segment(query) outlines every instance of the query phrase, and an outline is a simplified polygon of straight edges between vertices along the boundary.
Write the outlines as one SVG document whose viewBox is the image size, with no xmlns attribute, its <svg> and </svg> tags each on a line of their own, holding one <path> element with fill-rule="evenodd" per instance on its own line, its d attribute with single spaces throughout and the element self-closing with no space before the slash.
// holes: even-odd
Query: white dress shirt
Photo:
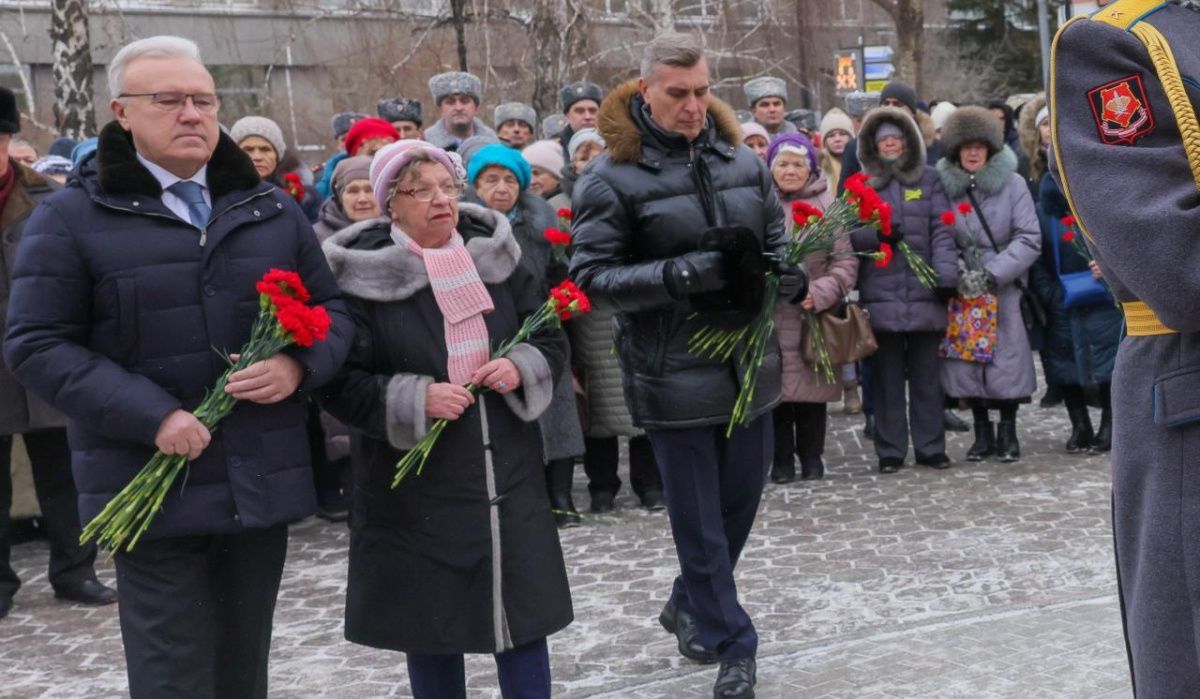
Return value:
<svg viewBox="0 0 1200 699">
<path fill-rule="evenodd" d="M 184 222 L 191 223 L 187 203 L 167 188 L 183 179 L 150 161 L 138 153 L 137 158 L 158 181 L 162 187 L 163 191 L 161 199 L 163 204 Z M 207 205 L 211 208 L 212 204 L 211 197 L 206 178 L 207 164 L 204 164 L 192 177 L 188 179 L 201 185 L 204 198 Z"/>
</svg>

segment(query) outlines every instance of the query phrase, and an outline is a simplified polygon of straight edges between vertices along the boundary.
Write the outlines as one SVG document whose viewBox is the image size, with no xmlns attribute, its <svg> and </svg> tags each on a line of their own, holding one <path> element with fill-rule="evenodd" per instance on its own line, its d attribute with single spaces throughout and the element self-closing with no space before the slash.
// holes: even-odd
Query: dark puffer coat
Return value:
<svg viewBox="0 0 1200 699">
<path fill-rule="evenodd" d="M 286 350 L 309 371 L 300 389 L 312 390 L 332 378 L 349 350 L 353 329 L 310 224 L 292 198 L 259 178 L 248 158 L 223 134 L 207 167 L 214 214 L 204 233 L 163 206 L 159 183 L 137 159 L 131 136 L 114 121 L 102 130 L 96 156 L 82 163 L 66 188 L 43 200 L 28 221 L 15 268 L 4 357 L 19 380 L 67 416 L 81 520 L 89 520 L 128 483 L 154 453 L 154 438 L 163 419 L 177 408 L 194 409 L 226 367 L 219 352 L 236 352 L 247 340 L 259 305 L 255 283 L 272 267 L 298 271 L 316 302 L 326 307 L 334 323 L 328 339 L 311 347 Z M 146 538 L 232 532 L 299 520 L 315 510 L 304 400 L 292 399 L 271 406 L 240 402 L 212 435 L 212 442 L 189 467 L 184 488 L 172 487 Z"/>
<path fill-rule="evenodd" d="M 422 472 L 391 488 L 397 460 L 423 436 L 431 423 L 425 413 L 426 389 L 433 382 L 449 382 L 443 320 L 420 258 L 392 242 L 388 218 L 359 223 L 330 238 L 323 247 L 344 291 L 359 332 L 342 374 L 324 390 L 324 407 L 355 430 L 349 576 L 346 610 L 346 637 L 353 642 L 386 649 L 434 654 L 499 652 L 543 638 L 568 625 L 573 617 L 563 558 L 546 491 L 537 418 L 550 404 L 554 376 L 564 369 L 567 341 L 560 330 L 544 330 L 509 354 L 521 374 L 521 389 L 505 396 L 485 392 L 460 418 L 449 423 Z M 503 214 L 464 203 L 458 228 L 496 308 L 484 318 L 493 344 L 508 339 L 544 299 L 540 282 L 519 263 L 520 251 Z"/>
<path fill-rule="evenodd" d="M 1047 382 L 1051 385 L 1091 385 L 1111 382 L 1124 324 L 1123 315 L 1114 303 L 1068 309 L 1063 307 L 1063 292 L 1053 250 L 1058 245 L 1062 274 L 1089 271 L 1087 260 L 1077 253 L 1073 245 L 1061 240 L 1064 230 L 1060 220 L 1070 213 L 1066 199 L 1050 174 L 1046 173 L 1043 178 L 1037 207 L 1042 236 L 1042 253 L 1030 272 L 1030 287 L 1039 297 L 1047 311 L 1048 323 L 1045 340 L 1040 352 Z"/>
<path fill-rule="evenodd" d="M 571 275 L 589 293 L 605 296 L 618 311 L 616 344 L 624 375 L 626 397 L 636 425 L 648 429 L 681 428 L 723 424 L 729 420 L 743 373 L 735 363 L 698 358 L 687 351 L 688 340 L 696 331 L 715 322 L 736 327 L 750 321 L 753 315 L 702 312 L 670 296 L 664 282 L 664 267 L 675 257 L 698 249 L 703 232 L 714 226 L 745 226 L 759 239 L 765 251 L 776 252 L 786 244 L 785 217 L 764 162 L 740 144 L 740 128 L 731 107 L 715 99 L 710 104 L 707 129 L 691 144 L 682 136 L 666 133 L 654 124 L 633 81 L 611 92 L 601 107 L 599 129 L 609 149 L 589 165 L 574 187 Z M 780 400 L 780 361 L 777 342 L 771 339 L 749 413 L 752 420 L 772 409 Z"/>
<path fill-rule="evenodd" d="M 58 188 L 52 181 L 10 159 L 9 166 L 15 169 L 16 182 L 8 200 L 0 214 L 0 330 L 4 327 L 7 316 L 13 270 L 18 246 L 23 234 L 26 223 L 37 204 Z M 65 426 L 65 418 L 35 395 L 27 392 L 7 368 L 4 362 L 0 359 L 0 435 L 21 434 L 27 431 Z M 0 478 L 6 478 L 8 474 L 0 474 Z"/>
<path fill-rule="evenodd" d="M 937 275 L 939 287 L 952 288 L 956 287 L 958 252 L 953 233 L 941 220 L 941 215 L 951 209 L 945 188 L 935 168 L 927 166 L 924 144 L 913 120 L 902 110 L 895 108 L 878 108 L 868 114 L 860 131 L 859 156 L 870 184 L 893 209 L 895 222 L 902 227 L 906 243 L 932 267 Z M 893 260 L 886 268 L 864 263 L 860 269 L 858 285 L 861 301 L 869 311 L 873 330 L 881 332 L 944 331 L 948 325 L 946 304 L 931 290 L 922 285 L 905 260 L 904 255 L 897 250 Z M 897 162 L 890 163 L 881 158 L 875 143 L 875 134 L 883 123 L 895 124 L 904 132 L 907 146 L 905 153 Z M 854 232 L 851 239 L 857 251 L 875 251 L 880 245 L 875 228 L 865 228 Z"/>
</svg>

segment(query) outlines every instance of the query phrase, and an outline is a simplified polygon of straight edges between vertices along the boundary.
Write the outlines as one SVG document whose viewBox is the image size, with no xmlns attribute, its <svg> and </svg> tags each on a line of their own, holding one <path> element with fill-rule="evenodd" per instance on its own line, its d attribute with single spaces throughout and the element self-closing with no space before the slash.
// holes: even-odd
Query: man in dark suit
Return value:
<svg viewBox="0 0 1200 699">
<path fill-rule="evenodd" d="M 123 47 L 107 68 L 115 120 L 102 129 L 96 155 L 80 163 L 66 188 L 45 199 L 29 219 L 14 270 L 5 349 L 7 364 L 22 384 L 68 416 L 81 517 L 91 519 L 142 467 L 156 450 L 190 458 L 186 480 L 173 487 L 149 530 L 133 551 L 116 553 L 120 619 L 132 697 L 265 697 L 274 606 L 287 546 L 287 525 L 315 511 L 304 402 L 297 396 L 332 378 L 348 351 L 353 329 L 305 213 L 287 193 L 261 180 L 246 155 L 218 129 L 216 88 L 193 43 L 178 37 L 150 37 Z M 256 283 L 270 267 L 296 271 L 334 322 L 328 338 L 308 348 L 292 347 L 233 375 L 226 389 L 240 402 L 213 434 L 191 413 L 226 367 L 218 351 L 235 352 L 247 341 L 258 307 Z"/>
</svg>

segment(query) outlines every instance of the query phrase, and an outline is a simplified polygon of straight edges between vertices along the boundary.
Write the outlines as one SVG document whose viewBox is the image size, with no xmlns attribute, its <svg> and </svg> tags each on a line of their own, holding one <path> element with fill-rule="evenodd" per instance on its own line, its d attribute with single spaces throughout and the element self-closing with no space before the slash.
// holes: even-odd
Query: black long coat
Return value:
<svg viewBox="0 0 1200 699">
<path fill-rule="evenodd" d="M 419 258 L 393 244 L 387 219 L 377 219 L 354 225 L 330 238 L 324 246 L 360 333 L 340 376 L 326 388 L 324 407 L 354 430 L 354 483 L 351 508 L 351 539 L 345 637 L 352 642 L 386 649 L 436 654 L 500 652 L 547 636 L 571 623 L 573 616 L 564 563 L 546 492 L 537 417 L 550 401 L 553 378 L 562 369 L 566 354 L 566 338 L 560 330 L 544 331 L 510 354 L 522 375 L 522 389 L 506 397 L 487 392 L 457 420 L 448 425 L 423 470 L 391 489 L 396 463 L 430 425 L 424 413 L 425 390 L 431 382 L 448 382 L 443 320 Z M 505 217 L 484 208 L 463 204 L 459 227 L 496 307 L 485 319 L 493 346 L 509 338 L 544 299 L 540 283 L 518 262 L 520 253 Z M 484 451 L 490 440 L 491 458 Z"/>
</svg>

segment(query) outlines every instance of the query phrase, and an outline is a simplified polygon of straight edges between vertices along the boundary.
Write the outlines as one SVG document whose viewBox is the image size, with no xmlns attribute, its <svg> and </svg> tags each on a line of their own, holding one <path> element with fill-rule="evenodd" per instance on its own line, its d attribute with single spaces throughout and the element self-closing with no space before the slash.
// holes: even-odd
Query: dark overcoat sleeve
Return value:
<svg viewBox="0 0 1200 699">
<path fill-rule="evenodd" d="M 84 422 L 111 436 L 152 445 L 161 422 L 182 403 L 147 377 L 130 371 L 87 347 L 91 318 L 93 284 L 87 261 L 74 238 L 74 231 L 50 200 L 42 202 L 29 217 L 15 262 L 4 348 L 6 365 L 26 388 L 72 419 Z"/>
<path fill-rule="evenodd" d="M 632 238 L 635 232 L 625 203 L 610 184 L 589 168 L 576 184 L 573 196 L 572 252 L 570 275 L 585 292 L 606 297 L 620 311 L 632 312 L 674 305 L 676 301 L 668 292 L 663 276 L 668 260 L 632 262 Z"/>
</svg>

